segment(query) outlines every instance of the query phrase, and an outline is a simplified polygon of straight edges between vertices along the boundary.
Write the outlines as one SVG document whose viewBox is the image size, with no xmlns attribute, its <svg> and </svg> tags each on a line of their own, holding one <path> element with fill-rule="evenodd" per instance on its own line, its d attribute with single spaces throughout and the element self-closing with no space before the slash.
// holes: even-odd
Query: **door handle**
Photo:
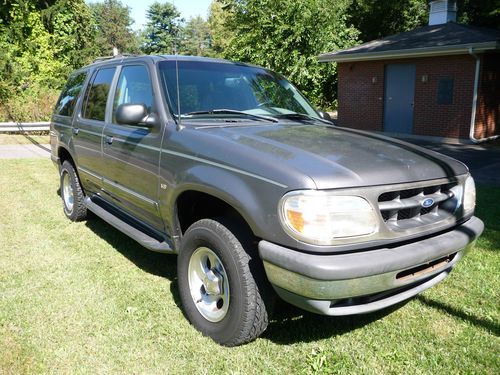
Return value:
<svg viewBox="0 0 500 375">
<path fill-rule="evenodd" d="M 113 142 L 113 137 L 111 136 L 105 136 L 105 141 L 106 143 L 111 145 Z"/>
<path fill-rule="evenodd" d="M 78 135 L 79 132 L 79 128 L 74 128 L 76 127 L 72 128 L 72 131 L 74 135 Z"/>
</svg>

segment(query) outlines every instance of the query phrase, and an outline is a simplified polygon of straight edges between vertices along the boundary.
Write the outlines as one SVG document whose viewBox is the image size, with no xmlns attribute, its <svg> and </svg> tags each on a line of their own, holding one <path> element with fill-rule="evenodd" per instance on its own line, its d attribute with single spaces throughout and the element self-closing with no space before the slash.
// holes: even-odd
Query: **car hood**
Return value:
<svg viewBox="0 0 500 375">
<path fill-rule="evenodd" d="M 248 166 L 255 173 L 266 176 L 278 167 L 295 173 L 299 172 L 310 177 L 318 189 L 367 186 L 402 183 L 450 177 L 467 173 L 467 167 L 458 161 L 432 151 L 381 135 L 333 126 L 312 124 L 275 124 L 273 125 L 229 126 L 202 128 L 197 129 L 218 138 L 225 138 L 226 142 L 235 143 L 239 151 L 252 154 L 252 160 L 264 160 L 258 165 Z M 266 171 L 265 164 L 274 166 Z"/>
</svg>

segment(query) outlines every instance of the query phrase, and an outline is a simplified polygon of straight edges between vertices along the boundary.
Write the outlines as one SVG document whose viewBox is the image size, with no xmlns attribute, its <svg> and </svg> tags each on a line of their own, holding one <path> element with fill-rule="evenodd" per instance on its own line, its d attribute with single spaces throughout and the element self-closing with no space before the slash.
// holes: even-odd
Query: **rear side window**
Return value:
<svg viewBox="0 0 500 375">
<path fill-rule="evenodd" d="M 87 75 L 87 72 L 82 72 L 75 74 L 71 75 L 63 89 L 55 108 L 55 114 L 63 116 L 72 116 L 79 96 L 83 86 L 85 79 Z"/>
<path fill-rule="evenodd" d="M 105 117 L 106 105 L 108 95 L 115 70 L 114 66 L 113 68 L 100 69 L 95 75 L 92 82 L 89 86 L 86 93 L 85 105 L 82 112 L 82 118 L 104 121 Z"/>
</svg>

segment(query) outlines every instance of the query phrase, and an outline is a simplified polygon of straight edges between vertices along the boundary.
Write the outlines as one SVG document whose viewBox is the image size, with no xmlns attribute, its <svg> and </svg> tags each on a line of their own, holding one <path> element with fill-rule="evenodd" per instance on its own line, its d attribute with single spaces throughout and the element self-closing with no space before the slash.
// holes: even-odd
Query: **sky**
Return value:
<svg viewBox="0 0 500 375">
<path fill-rule="evenodd" d="M 174 4 L 176 8 L 180 11 L 181 17 L 187 20 L 191 17 L 199 15 L 206 19 L 207 17 L 209 6 L 212 0 L 171 0 L 170 2 Z M 120 0 L 122 4 L 131 8 L 131 15 L 135 22 L 132 26 L 134 30 L 137 30 L 143 26 L 146 21 L 145 15 L 148 7 L 156 1 L 161 2 L 168 2 L 164 0 Z"/>
</svg>

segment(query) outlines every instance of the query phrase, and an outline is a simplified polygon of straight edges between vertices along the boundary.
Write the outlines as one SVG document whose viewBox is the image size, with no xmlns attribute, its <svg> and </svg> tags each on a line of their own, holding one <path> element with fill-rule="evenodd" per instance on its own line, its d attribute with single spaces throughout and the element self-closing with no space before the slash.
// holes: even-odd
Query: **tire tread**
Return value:
<svg viewBox="0 0 500 375">
<path fill-rule="evenodd" d="M 226 340 L 215 340 L 224 346 L 237 346 L 252 341 L 262 334 L 268 326 L 269 320 L 265 302 L 259 290 L 259 281 L 262 277 L 259 270 L 255 270 L 250 265 L 251 256 L 258 256 L 256 251 L 252 254 L 248 254 L 249 246 L 249 241 L 240 233 L 238 239 L 233 232 L 240 232 L 228 230 L 230 223 L 226 224 L 224 219 L 202 219 L 192 225 L 186 232 L 185 236 L 189 236 L 190 232 L 201 229 L 208 230 L 214 234 L 222 238 L 229 247 L 234 250 L 233 254 L 241 273 L 240 281 L 244 283 L 242 290 L 247 292 L 242 298 L 250 302 L 245 304 L 239 331 Z"/>
<path fill-rule="evenodd" d="M 70 177 L 71 183 L 73 188 L 74 200 L 74 204 L 73 211 L 68 215 L 64 206 L 64 200 L 63 205 L 64 211 L 67 217 L 71 220 L 75 222 L 82 221 L 86 219 L 87 215 L 87 208 L 84 202 L 85 195 L 82 187 L 81 186 L 79 178 L 73 165 L 70 161 L 67 160 L 62 163 L 61 169 L 61 190 L 62 188 L 62 174 L 65 169 Z"/>
</svg>

